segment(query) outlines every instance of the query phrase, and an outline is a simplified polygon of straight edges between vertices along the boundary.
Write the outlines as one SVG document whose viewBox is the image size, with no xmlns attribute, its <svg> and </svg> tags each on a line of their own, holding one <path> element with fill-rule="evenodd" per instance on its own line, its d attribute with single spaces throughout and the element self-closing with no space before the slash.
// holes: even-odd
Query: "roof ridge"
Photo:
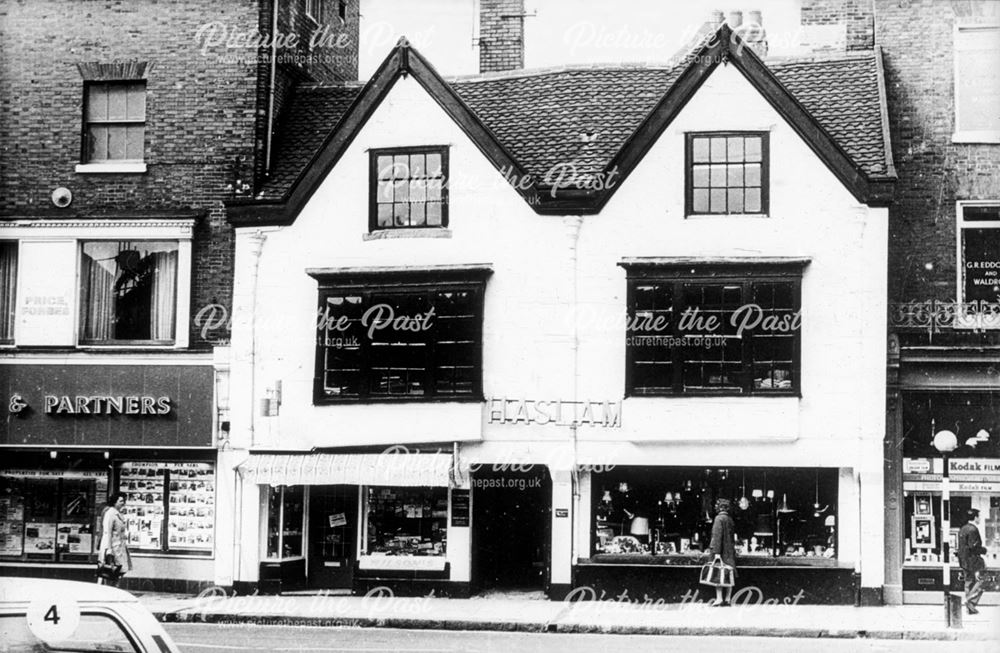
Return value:
<svg viewBox="0 0 1000 653">
<path fill-rule="evenodd" d="M 568 64 L 539 68 L 508 71 L 448 76 L 443 78 L 450 83 L 459 82 L 464 83 L 469 82 L 490 81 L 542 76 L 567 72 L 593 71 L 632 70 L 673 70 L 684 62 L 679 61 L 655 62 L 624 62 L 606 63 Z"/>
<path fill-rule="evenodd" d="M 365 85 L 365 81 L 356 81 L 321 82 L 308 82 L 300 83 L 295 90 L 315 90 L 338 89 L 360 89 Z"/>
<path fill-rule="evenodd" d="M 768 56 L 764 61 L 765 65 L 772 66 L 818 63 L 849 62 L 873 58 L 875 54 L 873 50 L 865 50 L 861 51 L 842 52 L 832 53 L 815 53 L 807 55 L 787 55 L 776 57 Z"/>
</svg>

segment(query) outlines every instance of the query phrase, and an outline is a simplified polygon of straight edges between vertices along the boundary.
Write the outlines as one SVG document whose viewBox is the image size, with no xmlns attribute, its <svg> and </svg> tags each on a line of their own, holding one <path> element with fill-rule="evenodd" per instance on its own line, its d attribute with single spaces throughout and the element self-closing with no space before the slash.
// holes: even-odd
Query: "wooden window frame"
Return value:
<svg viewBox="0 0 1000 653">
<path fill-rule="evenodd" d="M 4 336 L 2 331 L 0 331 L 0 346 L 13 345 L 15 341 L 16 324 L 17 316 L 18 280 L 19 272 L 18 263 L 20 255 L 20 241 L 17 239 L 12 239 L 0 238 L 0 246 L 12 246 L 14 254 L 13 277 L 13 292 L 9 302 L 14 316 L 14 321 L 9 336 Z M 0 321 L 6 322 L 8 315 L 0 314 Z"/>
<path fill-rule="evenodd" d="M 360 339 L 361 379 L 361 391 L 359 395 L 346 397 L 330 396 L 325 393 L 325 346 L 316 341 L 313 396 L 313 405 L 373 403 L 451 402 L 483 402 L 483 353 L 486 279 L 490 270 L 449 270 L 430 273 L 395 275 L 379 275 L 356 277 L 335 274 L 329 277 L 319 274 L 315 275 L 320 281 L 318 293 L 317 314 L 325 308 L 326 298 L 332 294 L 355 293 L 363 296 L 366 310 L 371 307 L 371 295 L 387 292 L 420 294 L 449 290 L 472 290 L 475 294 L 475 308 L 478 314 L 476 336 L 478 340 L 473 368 L 472 391 L 467 394 L 437 394 L 434 371 L 435 350 L 433 337 L 429 337 L 425 358 L 424 395 L 374 395 L 370 393 L 371 366 L 370 345 L 367 338 Z"/>
<path fill-rule="evenodd" d="M 770 162 L 769 145 L 769 131 L 719 131 L 715 132 L 685 132 L 685 166 L 684 175 L 685 217 L 716 217 L 739 216 L 769 217 L 770 213 L 769 194 L 769 167 Z M 761 202 L 760 211 L 726 212 L 722 213 L 710 212 L 695 212 L 693 204 L 693 143 L 696 138 L 731 137 L 761 137 Z"/>
<path fill-rule="evenodd" d="M 146 159 L 145 145 L 148 108 L 148 97 L 146 80 L 97 80 L 84 82 L 80 161 L 86 165 L 103 165 L 142 164 Z M 143 115 L 141 120 L 135 119 L 129 119 L 94 121 L 88 118 L 90 98 L 90 89 L 96 86 L 103 86 L 107 87 L 118 86 L 128 87 L 133 86 L 141 87 L 142 93 L 147 96 L 143 106 Z M 101 159 L 91 159 L 89 149 L 90 131 L 92 125 L 104 125 L 110 127 L 117 127 L 135 125 L 143 125 L 142 154 L 141 158 Z"/>
<path fill-rule="evenodd" d="M 395 231 L 407 229 L 447 229 L 449 225 L 449 196 L 448 191 L 449 181 L 449 147 L 445 145 L 432 145 L 428 146 L 419 146 L 369 149 L 369 232 L 373 233 L 379 231 Z M 414 226 L 410 225 L 382 227 L 378 225 L 378 156 L 412 155 L 413 154 L 439 154 L 441 158 L 441 172 L 443 182 L 441 192 L 441 225 L 426 225 L 426 218 L 424 225 Z"/>
<path fill-rule="evenodd" d="M 802 272 L 801 267 L 789 265 L 760 267 L 754 266 L 687 265 L 644 266 L 637 268 L 627 267 L 626 313 L 630 322 L 634 315 L 636 298 L 635 289 L 638 284 L 657 282 L 672 285 L 673 314 L 678 317 L 683 309 L 682 284 L 699 283 L 715 285 L 728 283 L 740 285 L 743 304 L 751 303 L 753 283 L 792 283 L 793 311 L 802 310 L 801 286 Z M 669 391 L 647 390 L 635 387 L 635 369 L 636 361 L 633 347 L 626 342 L 625 397 L 742 396 L 792 396 L 801 397 L 802 327 L 795 331 L 792 354 L 792 388 L 753 388 L 753 331 L 748 331 L 741 344 L 741 374 L 744 380 L 738 391 L 727 388 L 714 389 L 708 388 L 685 389 L 683 383 L 682 347 L 671 347 L 671 382 Z M 679 320 L 674 319 L 664 336 L 678 338 L 683 336 L 678 327 Z M 625 331 L 626 338 L 636 335 Z"/>
</svg>

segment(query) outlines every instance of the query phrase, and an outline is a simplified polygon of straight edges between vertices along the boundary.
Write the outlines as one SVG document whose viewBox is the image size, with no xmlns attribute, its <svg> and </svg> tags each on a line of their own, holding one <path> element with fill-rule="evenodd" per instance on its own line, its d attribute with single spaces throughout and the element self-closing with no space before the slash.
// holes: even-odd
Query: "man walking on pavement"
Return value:
<svg viewBox="0 0 1000 653">
<path fill-rule="evenodd" d="M 983 586 L 982 573 L 985 568 L 985 563 L 981 555 L 987 552 L 983 545 L 977 525 L 979 517 L 979 511 L 971 508 L 967 513 L 967 523 L 961 527 L 958 536 L 958 545 L 957 556 L 965 578 L 966 607 L 969 614 L 978 614 L 976 606 L 984 590 Z"/>
</svg>

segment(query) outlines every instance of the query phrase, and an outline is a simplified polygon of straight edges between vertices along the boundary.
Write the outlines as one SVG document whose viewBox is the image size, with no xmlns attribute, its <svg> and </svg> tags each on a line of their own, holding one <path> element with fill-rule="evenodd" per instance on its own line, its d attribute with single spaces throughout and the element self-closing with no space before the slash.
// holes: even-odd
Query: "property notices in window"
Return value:
<svg viewBox="0 0 1000 653">
<path fill-rule="evenodd" d="M 13 556 L 20 557 L 23 553 L 24 517 L 24 499 L 21 484 L 4 479 L 4 483 L 0 488 L 0 556 Z"/>
<path fill-rule="evenodd" d="M 164 516 L 164 501 L 165 465 L 161 463 L 128 462 L 121 465 L 119 476 L 119 490 L 127 497 L 124 512 L 128 533 L 128 547 L 139 550 L 160 550 L 162 546 L 162 524 Z"/>
<path fill-rule="evenodd" d="M 168 546 L 172 549 L 190 549 L 211 551 L 213 545 L 215 480 L 213 466 L 209 463 L 168 463 L 169 484 Z"/>
</svg>

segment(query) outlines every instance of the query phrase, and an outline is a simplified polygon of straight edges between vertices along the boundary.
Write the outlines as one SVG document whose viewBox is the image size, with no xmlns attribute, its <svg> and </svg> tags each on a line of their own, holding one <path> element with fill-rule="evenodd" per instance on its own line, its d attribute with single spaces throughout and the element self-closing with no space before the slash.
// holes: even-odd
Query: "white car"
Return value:
<svg viewBox="0 0 1000 653">
<path fill-rule="evenodd" d="M 179 649 L 148 610 L 133 595 L 118 589 L 93 583 L 31 578 L 0 577 L 0 653 L 69 652 L 179 653 Z"/>
</svg>

